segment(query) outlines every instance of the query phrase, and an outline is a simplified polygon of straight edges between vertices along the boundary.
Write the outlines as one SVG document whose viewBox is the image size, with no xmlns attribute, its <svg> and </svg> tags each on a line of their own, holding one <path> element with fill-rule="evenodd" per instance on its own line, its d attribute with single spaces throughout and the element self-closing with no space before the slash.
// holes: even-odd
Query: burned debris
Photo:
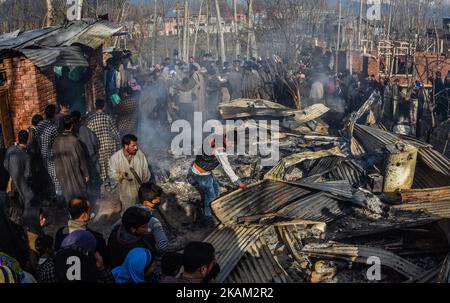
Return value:
<svg viewBox="0 0 450 303">
<path fill-rule="evenodd" d="M 116 283 L 169 282 L 213 283 L 448 282 L 450 263 L 450 37 L 448 17 L 438 29 L 438 16 L 449 4 L 430 0 L 417 3 L 395 0 L 380 5 L 361 0 L 357 21 L 354 1 L 245 1 L 196 0 L 174 1 L 102 1 L 84 8 L 81 1 L 64 11 L 62 4 L 52 7 L 54 1 L 36 1 L 36 8 L 47 2 L 45 20 L 15 23 L 16 16 L 37 17 L 34 11 L 16 14 L 16 1 L 0 0 L 0 14 L 6 22 L 0 23 L 0 257 L 7 253 L 41 281 L 66 279 L 56 276 L 56 265 L 40 275 L 38 261 L 56 260 L 74 246 L 63 247 L 64 239 L 95 234 L 97 245 L 89 245 L 92 270 Z M 130 262 L 139 261 L 139 273 L 128 275 Z M 370 19 L 363 9 L 381 11 Z M 401 14 L 405 6 L 413 16 Z M 21 232 L 10 232 L 16 223 Z M 35 248 L 41 242 L 49 247 Z"/>
<path fill-rule="evenodd" d="M 370 281 L 365 275 L 369 264 L 375 260 L 383 266 L 383 281 L 408 282 L 442 282 L 448 275 L 448 245 L 445 241 L 448 231 L 440 224 L 449 218 L 450 206 L 450 160 L 426 143 L 384 130 L 381 123 L 361 123 L 361 117 L 370 112 L 379 97 L 374 93 L 358 112 L 351 115 L 345 128 L 340 132 L 331 134 L 322 130 L 331 128 L 320 118 L 329 111 L 322 105 L 295 111 L 261 100 L 239 100 L 223 104 L 220 112 L 224 118 L 250 120 L 268 116 L 279 119 L 283 129 L 270 135 L 279 137 L 282 157 L 277 165 L 268 170 L 255 166 L 262 171 L 247 175 L 254 182 L 248 189 L 234 191 L 214 201 L 211 207 L 221 226 L 204 240 L 211 243 L 217 248 L 218 261 L 224 266 L 219 282 L 284 283 L 300 280 L 315 283 L 329 282 Z M 315 129 L 320 123 L 322 131 Z"/>
</svg>

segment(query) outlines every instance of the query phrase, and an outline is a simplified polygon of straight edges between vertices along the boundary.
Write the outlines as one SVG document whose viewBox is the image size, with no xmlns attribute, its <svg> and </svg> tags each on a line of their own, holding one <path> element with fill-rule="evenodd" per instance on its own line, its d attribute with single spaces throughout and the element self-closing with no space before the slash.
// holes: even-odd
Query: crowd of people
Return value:
<svg viewBox="0 0 450 303">
<path fill-rule="evenodd" d="M 374 76 L 352 75 L 348 70 L 336 75 L 333 56 L 327 53 L 291 66 L 279 59 L 236 58 L 232 63 L 222 63 L 210 54 L 197 59 L 190 57 L 189 62 L 168 58 L 146 71 L 136 69 L 129 55 L 108 59 L 105 68 L 105 99 L 96 99 L 94 112 L 80 112 L 69 98 L 70 85 L 65 85 L 64 94 L 59 95 L 58 104 L 46 106 L 43 116 L 35 114 L 28 129 L 17 133 L 17 142 L 6 151 L 2 168 L 9 177 L 8 185 L 0 189 L 0 282 L 31 282 L 52 283 L 74 281 L 108 283 L 213 283 L 221 270 L 215 259 L 215 251 L 211 244 L 199 242 L 188 243 L 181 254 L 172 251 L 158 210 L 163 192 L 153 178 L 147 155 L 139 148 L 137 134 L 140 119 L 151 119 L 168 128 L 171 122 L 178 119 L 193 121 L 194 112 L 201 112 L 209 118 L 218 118 L 218 107 L 221 103 L 241 98 L 270 100 L 294 108 L 300 96 L 304 107 L 322 102 L 332 110 L 328 118 L 331 125 L 342 126 L 343 118 L 360 107 L 375 90 L 381 97 L 373 113 L 395 132 L 425 138 L 430 131 L 429 112 L 440 122 L 448 120 L 448 91 L 450 87 L 450 73 L 444 81 L 438 72 L 433 80 L 433 94 L 431 99 L 427 97 L 422 83 L 417 82 L 412 91 L 402 88 L 398 80 L 378 79 Z M 189 169 L 189 174 L 196 183 L 203 196 L 204 216 L 212 218 L 211 203 L 220 196 L 220 187 L 212 172 L 221 165 L 236 188 L 247 189 L 245 185 L 230 166 L 226 151 L 235 143 L 227 133 L 221 145 L 213 140 L 210 144 L 213 154 L 201 153 Z M 115 190 L 121 203 L 121 219 L 115 223 L 106 242 L 101 231 L 90 229 L 89 224 L 96 215 L 96 204 L 103 193 Z M 43 233 L 49 222 L 48 211 L 57 208 L 67 212 L 68 223 L 53 235 Z M 291 85 L 299 87 L 299 97 L 286 88 Z M 70 71 L 64 68 L 62 83 Z"/>
</svg>

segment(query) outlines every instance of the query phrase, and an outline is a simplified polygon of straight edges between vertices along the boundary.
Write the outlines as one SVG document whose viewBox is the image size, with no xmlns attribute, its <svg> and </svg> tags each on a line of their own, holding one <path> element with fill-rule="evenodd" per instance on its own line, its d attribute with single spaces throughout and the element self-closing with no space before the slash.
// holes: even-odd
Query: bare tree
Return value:
<svg viewBox="0 0 450 303">
<path fill-rule="evenodd" d="M 184 0 L 184 16 L 183 35 L 183 46 L 182 59 L 187 63 L 189 54 L 188 56 L 189 51 L 188 48 L 188 44 L 187 39 L 188 41 L 189 21 L 189 0 Z"/>
<path fill-rule="evenodd" d="M 180 5 L 178 0 L 177 0 L 176 7 L 176 19 L 177 33 L 178 49 L 179 55 L 183 56 L 182 55 L 182 46 L 180 28 L 180 15 L 179 17 Z"/>
<path fill-rule="evenodd" d="M 247 52 L 247 57 L 249 57 L 252 55 L 256 57 L 257 56 L 257 52 L 256 39 L 254 29 L 254 21 L 253 4 L 253 0 L 247 0 L 248 6 L 248 31 Z"/>
<path fill-rule="evenodd" d="M 215 0 L 216 9 L 216 13 L 217 21 L 218 31 L 220 42 L 220 57 L 222 64 L 226 61 L 225 45 L 222 24 L 221 12 L 218 0 Z"/>
<path fill-rule="evenodd" d="M 157 4 L 157 0 L 154 0 L 154 18 L 153 16 L 154 24 L 153 22 L 154 29 L 153 40 L 152 59 L 151 61 L 153 66 L 155 63 L 155 58 L 157 46 L 158 27 L 158 19 Z"/>
<path fill-rule="evenodd" d="M 203 3 L 204 5 L 204 0 L 201 0 L 200 9 L 199 7 L 199 12 L 195 29 L 194 41 L 193 50 L 192 56 L 195 57 L 196 55 L 197 41 L 199 28 L 200 26 L 200 17 L 202 13 Z"/>
<path fill-rule="evenodd" d="M 234 14 L 233 22 L 234 36 L 235 34 L 234 40 L 235 38 L 235 59 L 240 53 L 240 43 L 239 36 L 238 23 L 237 4 L 237 0 L 233 0 L 233 16 Z"/>
<path fill-rule="evenodd" d="M 53 1 L 51 0 L 46 0 L 47 11 L 46 18 L 46 27 L 50 27 L 52 26 L 53 16 Z"/>
<path fill-rule="evenodd" d="M 210 16 L 210 0 L 206 0 L 207 2 L 207 13 L 206 20 L 207 18 L 206 25 L 206 31 L 207 49 L 208 54 L 211 51 L 210 42 L 209 28 Z"/>
</svg>

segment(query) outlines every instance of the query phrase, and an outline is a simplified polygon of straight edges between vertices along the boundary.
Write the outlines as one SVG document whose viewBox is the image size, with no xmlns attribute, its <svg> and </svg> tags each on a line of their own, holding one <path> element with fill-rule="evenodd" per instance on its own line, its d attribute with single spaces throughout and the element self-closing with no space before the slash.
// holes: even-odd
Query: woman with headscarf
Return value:
<svg viewBox="0 0 450 303">
<path fill-rule="evenodd" d="M 121 266 L 115 268 L 112 272 L 115 279 L 116 283 L 146 283 L 147 279 L 153 272 L 153 261 L 151 252 L 147 249 L 141 248 L 135 248 L 129 252 L 124 262 Z"/>
</svg>

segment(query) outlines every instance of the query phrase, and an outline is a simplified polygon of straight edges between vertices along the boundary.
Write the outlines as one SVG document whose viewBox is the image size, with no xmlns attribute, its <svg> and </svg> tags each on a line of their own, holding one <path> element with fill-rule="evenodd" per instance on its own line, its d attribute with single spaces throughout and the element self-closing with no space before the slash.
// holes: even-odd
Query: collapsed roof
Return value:
<svg viewBox="0 0 450 303">
<path fill-rule="evenodd" d="M 295 111 L 267 101 L 242 99 L 220 105 L 220 112 L 225 119 L 255 118 L 271 116 L 278 120 L 290 118 L 299 122 L 292 127 L 270 133 L 281 140 L 280 147 L 287 151 L 277 165 L 264 174 L 263 180 L 258 181 L 245 190 L 237 190 L 221 197 L 212 203 L 212 209 L 220 224 L 216 230 L 204 240 L 216 246 L 216 258 L 221 267 L 218 282 L 279 283 L 299 281 L 298 273 L 303 271 L 291 270 L 293 265 L 286 266 L 279 257 L 286 254 L 301 268 L 312 259 L 365 264 L 371 256 L 378 256 L 382 263 L 400 276 L 400 281 L 412 282 L 442 281 L 448 272 L 450 256 L 429 268 L 413 262 L 406 257 L 435 254 L 440 255 L 448 253 L 448 245 L 439 238 L 433 241 L 435 226 L 450 218 L 450 160 L 428 144 L 412 138 L 393 134 L 376 125 L 368 126 L 356 122 L 376 102 L 376 96 L 372 95 L 359 111 L 352 115 L 342 138 L 335 138 L 325 134 L 318 134 L 314 121 L 327 112 L 326 108 L 307 108 L 302 111 Z M 373 177 L 369 172 L 369 166 L 362 158 L 399 143 L 412 146 L 417 149 L 417 161 L 412 188 L 388 194 L 380 190 L 367 190 L 375 186 L 368 180 Z M 424 238 L 415 242 L 407 240 L 409 232 L 421 234 Z M 301 171 L 294 180 L 288 180 L 295 169 Z M 382 179 L 382 168 L 373 166 Z M 388 237 L 401 234 L 390 243 Z M 382 237 L 375 242 L 371 242 L 371 237 Z M 429 241 L 429 246 L 420 243 L 424 239 Z M 247 121 L 245 125 L 250 128 L 253 124 Z"/>
</svg>

